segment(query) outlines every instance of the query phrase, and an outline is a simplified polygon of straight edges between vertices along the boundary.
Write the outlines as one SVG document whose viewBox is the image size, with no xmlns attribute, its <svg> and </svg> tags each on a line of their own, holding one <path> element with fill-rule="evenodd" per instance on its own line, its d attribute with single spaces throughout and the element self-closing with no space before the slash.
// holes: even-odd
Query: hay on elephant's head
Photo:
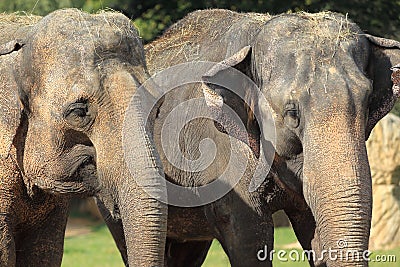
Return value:
<svg viewBox="0 0 400 267">
<path fill-rule="evenodd" d="M 227 20 L 232 21 L 232 18 L 239 13 L 227 10 L 213 9 L 205 11 L 201 10 L 190 13 L 166 30 L 161 37 L 152 42 L 151 47 L 156 50 L 154 51 L 163 50 L 172 46 L 178 47 L 198 38 L 207 38 L 211 40 L 215 37 L 217 30 L 223 26 L 219 25 L 223 20 Z M 203 34 L 207 32 L 207 36 Z"/>
<path fill-rule="evenodd" d="M 290 42 L 296 47 L 298 52 L 307 51 L 306 53 L 312 57 L 315 62 L 320 62 L 331 61 L 335 56 L 339 50 L 347 49 L 347 45 L 357 39 L 361 31 L 359 27 L 355 23 L 348 19 L 347 15 L 328 11 L 322 11 L 324 12 L 315 13 L 299 12 L 292 14 L 289 14 L 289 19 L 281 21 L 281 32 L 289 31 L 291 33 Z M 292 15 L 296 18 L 293 19 Z"/>
<path fill-rule="evenodd" d="M 350 38 L 356 34 L 353 29 L 355 24 L 347 19 L 347 14 L 344 16 L 340 14 L 328 11 L 322 11 L 324 12 L 314 13 L 301 12 L 295 13 L 300 17 L 308 21 L 308 27 L 305 28 L 310 37 L 319 42 L 324 43 L 333 41 L 337 44 Z M 332 27 L 334 25 L 337 27 Z"/>
<path fill-rule="evenodd" d="M 246 17 L 256 21 L 265 22 L 271 18 L 270 14 L 252 13 L 240 13 L 228 10 L 220 9 L 212 9 L 208 10 L 201 10 L 192 12 L 172 26 L 164 33 L 162 37 L 152 42 L 161 48 L 172 43 L 177 46 L 179 46 L 189 41 L 195 40 L 198 38 L 207 38 L 210 42 L 216 39 L 221 33 L 225 33 L 234 23 Z"/>
<path fill-rule="evenodd" d="M 344 40 L 356 34 L 351 30 L 353 23 L 349 21 L 346 14 L 345 16 L 335 13 L 327 11 L 318 13 L 312 14 L 303 12 L 299 14 L 302 17 L 308 18 L 311 26 L 310 29 L 315 36 L 323 39 L 340 40 Z M 331 21 L 339 25 L 338 31 L 332 31 L 331 29 L 327 28 L 327 24 L 323 21 Z"/>
<path fill-rule="evenodd" d="M 264 23 L 274 17 L 268 13 L 257 13 L 249 12 L 251 13 L 246 13 L 246 16 L 254 20 L 259 21 L 263 23 Z"/>
<path fill-rule="evenodd" d="M 29 14 L 22 12 L 16 12 L 14 13 L 9 13 L 11 14 L 5 13 L 0 13 L 0 24 L 8 24 L 13 23 L 21 25 L 25 25 L 27 26 L 32 25 L 38 22 L 42 17 L 40 16 Z"/>
</svg>

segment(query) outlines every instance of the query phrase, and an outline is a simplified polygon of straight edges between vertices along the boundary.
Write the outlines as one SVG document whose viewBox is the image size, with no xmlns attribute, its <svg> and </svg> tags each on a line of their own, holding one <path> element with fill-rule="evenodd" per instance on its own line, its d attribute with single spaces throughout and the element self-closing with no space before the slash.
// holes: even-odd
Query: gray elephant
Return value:
<svg viewBox="0 0 400 267">
<path fill-rule="evenodd" d="M 40 19 L 29 22 L 30 17 L 25 18 L 8 16 L 1 25 L 0 66 L 0 130 L 0 199 L 0 230 L 0 266 L 59 266 L 61 262 L 69 198 L 78 195 L 83 196 L 96 195 L 103 208 L 113 215 L 106 220 L 121 220 L 127 234 L 126 245 L 130 256 L 128 260 L 131 266 L 162 266 L 165 242 L 167 207 L 144 192 L 138 185 L 137 181 L 144 180 L 149 188 L 162 189 L 163 173 L 159 159 L 141 117 L 140 104 L 136 90 L 149 76 L 146 70 L 143 48 L 137 32 L 130 20 L 121 14 L 113 12 L 103 12 L 96 15 L 90 15 L 74 9 L 67 9 L 54 12 Z M 135 99 L 131 109 L 135 116 L 125 125 L 137 144 L 134 176 L 128 169 L 128 163 L 123 158 L 114 156 L 123 154 L 122 129 L 126 109 L 133 95 Z"/>
<path fill-rule="evenodd" d="M 155 142 L 163 164 L 166 178 L 172 183 L 168 185 L 168 199 L 169 203 L 166 254 L 166 266 L 201 266 L 212 240 L 216 238 L 220 241 L 233 266 L 271 266 L 270 253 L 273 247 L 273 230 L 272 213 L 280 209 L 285 210 L 304 249 L 313 249 L 315 258 L 310 254 L 310 266 L 368 266 L 365 255 L 368 245 L 371 216 L 371 178 L 365 145 L 365 141 L 377 121 L 390 111 L 399 93 L 390 81 L 390 67 L 400 61 L 400 42 L 376 37 L 365 34 L 343 15 L 327 12 L 315 14 L 299 13 L 273 16 L 251 13 L 240 13 L 224 10 L 205 10 L 192 13 L 174 25 L 162 36 L 145 47 L 148 66 L 156 81 L 163 88 L 174 87 L 160 99 L 152 129 Z M 226 190 L 227 194 L 209 203 L 199 201 L 213 195 L 201 190 L 201 186 L 213 184 L 209 189 Z M 113 225 L 116 241 L 122 243 L 124 238 L 114 229 L 121 229 L 121 225 Z M 186 186 L 189 190 L 175 190 L 174 185 Z M 204 168 L 200 159 L 207 163 L 209 158 L 215 159 Z M 269 171 L 258 173 L 258 165 L 268 166 L 260 169 Z M 241 178 L 237 184 L 229 184 L 237 178 Z M 215 65 L 203 61 L 221 62 Z M 193 119 L 192 113 L 202 115 Z M 211 146 L 207 143 L 210 138 L 214 141 Z M 122 250 L 122 254 L 126 259 L 126 251 Z M 336 254 L 330 257 L 329 250 Z"/>
</svg>

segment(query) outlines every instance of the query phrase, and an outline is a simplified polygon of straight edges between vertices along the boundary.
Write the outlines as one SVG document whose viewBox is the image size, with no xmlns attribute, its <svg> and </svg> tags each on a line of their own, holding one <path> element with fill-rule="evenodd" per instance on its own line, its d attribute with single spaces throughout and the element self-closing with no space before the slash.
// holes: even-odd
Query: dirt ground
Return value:
<svg viewBox="0 0 400 267">
<path fill-rule="evenodd" d="M 102 222 L 100 221 L 94 221 L 89 219 L 81 218 L 75 218 L 71 217 L 68 219 L 65 236 L 66 238 L 75 236 L 88 234 L 92 231 L 92 227 L 98 225 L 102 224 Z"/>
</svg>

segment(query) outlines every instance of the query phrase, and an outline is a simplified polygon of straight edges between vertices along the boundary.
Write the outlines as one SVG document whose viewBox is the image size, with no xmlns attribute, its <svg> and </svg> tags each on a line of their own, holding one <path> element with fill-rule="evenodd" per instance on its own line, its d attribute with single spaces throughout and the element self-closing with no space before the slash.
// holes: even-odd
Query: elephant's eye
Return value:
<svg viewBox="0 0 400 267">
<path fill-rule="evenodd" d="M 69 108 L 68 113 L 67 111 L 67 116 L 74 115 L 80 117 L 85 117 L 88 111 L 88 108 L 86 103 L 73 103 Z"/>
<path fill-rule="evenodd" d="M 67 107 L 64 113 L 64 117 L 67 122 L 71 125 L 75 127 L 82 128 L 87 126 L 92 120 L 91 112 L 90 111 L 89 104 L 87 100 L 78 100 Z"/>
<path fill-rule="evenodd" d="M 288 110 L 286 111 L 286 115 L 284 116 L 289 116 L 295 118 L 299 117 L 298 116 L 298 111 L 293 109 L 292 110 Z"/>
<path fill-rule="evenodd" d="M 287 104 L 286 104 L 284 112 L 284 119 L 285 125 L 286 125 L 291 128 L 296 128 L 299 126 L 300 120 L 299 111 L 297 105 L 294 103 L 289 103 Z"/>
</svg>

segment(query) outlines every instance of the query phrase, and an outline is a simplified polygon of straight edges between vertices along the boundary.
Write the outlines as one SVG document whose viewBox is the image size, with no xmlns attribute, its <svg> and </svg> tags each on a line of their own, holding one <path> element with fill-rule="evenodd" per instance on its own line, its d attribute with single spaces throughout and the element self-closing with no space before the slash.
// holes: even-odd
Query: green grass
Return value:
<svg viewBox="0 0 400 267">
<path fill-rule="evenodd" d="M 105 225 L 101 225 L 93 227 L 93 232 L 84 235 L 68 238 L 65 239 L 64 248 L 64 254 L 62 263 L 62 267 L 79 267 L 83 266 L 88 267 L 124 267 L 122 260 L 110 233 Z"/>
<path fill-rule="evenodd" d="M 110 234 L 104 225 L 93 227 L 93 232 L 76 237 L 66 238 L 64 255 L 62 267 L 73 267 L 77 266 L 94 267 L 123 267 L 122 261 Z M 212 245 L 205 262 L 202 266 L 206 267 L 230 267 L 228 259 L 219 243 L 216 240 Z M 288 253 L 289 249 L 285 249 L 285 245 L 296 243 L 296 238 L 291 228 L 279 228 L 275 230 L 275 251 L 284 250 Z M 387 251 L 377 251 L 372 254 L 371 259 L 375 259 L 377 255 L 395 255 L 398 262 L 371 262 L 370 267 L 400 267 L 400 248 Z M 307 262 L 291 261 L 283 262 L 278 260 L 275 255 L 273 263 L 274 267 L 301 267 L 309 266 Z M 297 251 L 301 254 L 301 250 L 297 248 Z M 288 258 L 287 253 L 285 257 Z"/>
<path fill-rule="evenodd" d="M 228 267 L 230 266 L 228 258 L 224 252 L 222 247 L 218 241 L 214 241 L 212 244 L 205 261 L 202 266 L 211 267 Z"/>
</svg>

